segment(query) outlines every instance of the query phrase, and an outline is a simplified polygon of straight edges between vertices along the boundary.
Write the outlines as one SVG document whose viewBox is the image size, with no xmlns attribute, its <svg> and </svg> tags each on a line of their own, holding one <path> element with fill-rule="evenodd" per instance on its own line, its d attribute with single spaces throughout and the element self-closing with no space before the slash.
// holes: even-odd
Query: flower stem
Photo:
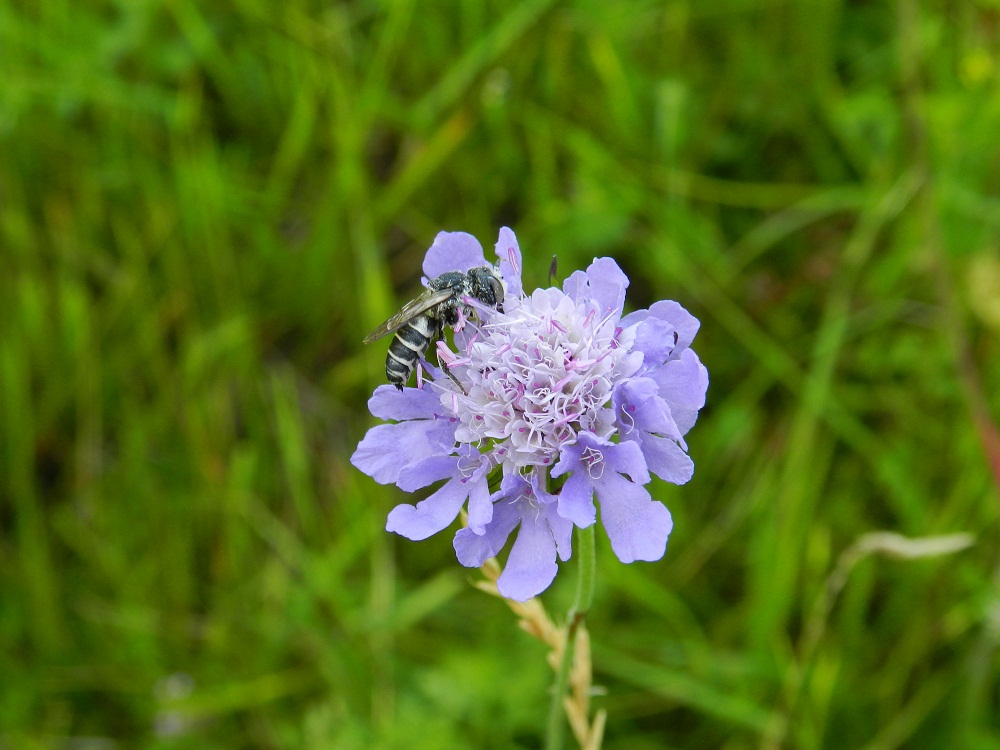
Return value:
<svg viewBox="0 0 1000 750">
<path fill-rule="evenodd" d="M 596 523 L 584 528 L 577 528 L 576 532 L 577 540 L 577 552 L 579 563 L 579 575 L 576 596 L 574 603 L 569 611 L 570 624 L 574 632 L 580 623 L 588 614 L 592 604 L 594 593 L 596 577 L 596 552 L 595 531 Z"/>
<path fill-rule="evenodd" d="M 595 524 L 588 527 L 576 529 L 576 552 L 579 562 L 579 575 L 575 600 L 568 613 L 567 617 L 565 641 L 551 701 L 546 734 L 546 750 L 562 750 L 565 724 L 564 705 L 577 632 L 590 609 L 593 599 L 596 577 Z"/>
</svg>

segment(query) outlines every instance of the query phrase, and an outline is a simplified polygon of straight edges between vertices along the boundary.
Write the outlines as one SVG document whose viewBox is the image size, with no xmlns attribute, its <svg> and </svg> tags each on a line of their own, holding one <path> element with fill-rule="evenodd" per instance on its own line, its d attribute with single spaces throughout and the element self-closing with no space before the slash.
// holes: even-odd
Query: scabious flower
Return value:
<svg viewBox="0 0 1000 750">
<path fill-rule="evenodd" d="M 453 542 L 460 563 L 477 567 L 504 547 L 511 533 L 519 529 L 497 587 L 504 596 L 522 601 L 545 590 L 556 576 L 558 559 L 570 559 L 572 526 L 587 527 L 597 521 L 596 495 L 602 523 L 617 557 L 624 562 L 660 560 L 673 524 L 668 509 L 652 499 L 647 489 L 651 472 L 671 483 L 684 484 L 694 474 L 684 438 L 704 404 L 708 381 L 707 371 L 690 347 L 700 323 L 676 302 L 663 301 L 623 317 L 627 278 L 612 258 L 596 258 L 586 271 L 575 271 L 560 288 L 537 289 L 529 295 L 522 292 L 520 250 L 512 230 L 503 227 L 495 249 L 507 292 L 501 311 L 467 301 L 477 309 L 479 322 L 467 322 L 454 336 L 454 350 L 439 341 L 438 360 L 448 373 L 423 363 L 430 376 L 400 392 L 388 384 L 377 388 L 368 405 L 374 416 L 395 421 L 372 428 L 358 446 L 351 462 L 377 481 L 411 491 L 444 481 L 430 496 L 414 505 L 400 504 L 388 516 L 387 530 L 418 541 L 450 526 L 465 506 L 468 526 L 458 531 Z M 441 232 L 428 252 L 423 269 L 427 277 L 487 265 L 481 246 L 469 234 Z"/>
</svg>

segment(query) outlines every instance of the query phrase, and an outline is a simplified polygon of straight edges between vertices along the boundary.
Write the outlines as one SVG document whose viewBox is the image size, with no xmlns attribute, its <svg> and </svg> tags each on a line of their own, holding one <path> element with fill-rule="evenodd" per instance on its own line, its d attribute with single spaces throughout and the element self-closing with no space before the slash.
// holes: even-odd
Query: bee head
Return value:
<svg viewBox="0 0 1000 750">
<path fill-rule="evenodd" d="M 498 271 L 492 265 L 487 267 L 473 268 L 468 273 L 470 284 L 470 295 L 474 297 L 483 303 L 502 312 L 502 306 L 504 299 L 504 283 Z"/>
</svg>

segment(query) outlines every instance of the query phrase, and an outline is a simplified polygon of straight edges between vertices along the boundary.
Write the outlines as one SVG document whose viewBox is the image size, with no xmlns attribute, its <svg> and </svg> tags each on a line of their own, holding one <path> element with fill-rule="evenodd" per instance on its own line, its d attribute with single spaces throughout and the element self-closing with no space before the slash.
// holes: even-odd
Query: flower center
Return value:
<svg viewBox="0 0 1000 750">
<path fill-rule="evenodd" d="M 440 381 L 449 390 L 442 398 L 461 422 L 457 434 L 459 441 L 497 446 L 496 455 L 503 462 L 516 467 L 551 464 L 558 455 L 559 448 L 585 430 L 607 438 L 614 429 L 614 415 L 608 407 L 618 364 L 626 354 L 626 348 L 617 346 L 615 322 L 600 319 L 589 302 L 575 302 L 557 289 L 539 290 L 510 313 L 498 313 L 475 334 L 456 344 L 465 350 L 451 369 L 467 393 L 456 394 L 445 378 Z"/>
</svg>

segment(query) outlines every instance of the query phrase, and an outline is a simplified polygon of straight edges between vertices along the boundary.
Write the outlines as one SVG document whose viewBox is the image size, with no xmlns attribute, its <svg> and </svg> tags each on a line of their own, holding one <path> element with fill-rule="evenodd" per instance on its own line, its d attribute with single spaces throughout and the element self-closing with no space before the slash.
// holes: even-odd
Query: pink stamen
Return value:
<svg viewBox="0 0 1000 750">
<path fill-rule="evenodd" d="M 514 247 L 508 247 L 507 251 L 508 259 L 514 273 L 519 275 L 520 271 L 519 265 L 516 258 L 516 252 Z"/>
<path fill-rule="evenodd" d="M 454 362 L 457 358 L 457 355 L 451 351 L 443 340 L 438 340 L 436 347 L 439 359 L 446 363 Z"/>
</svg>

